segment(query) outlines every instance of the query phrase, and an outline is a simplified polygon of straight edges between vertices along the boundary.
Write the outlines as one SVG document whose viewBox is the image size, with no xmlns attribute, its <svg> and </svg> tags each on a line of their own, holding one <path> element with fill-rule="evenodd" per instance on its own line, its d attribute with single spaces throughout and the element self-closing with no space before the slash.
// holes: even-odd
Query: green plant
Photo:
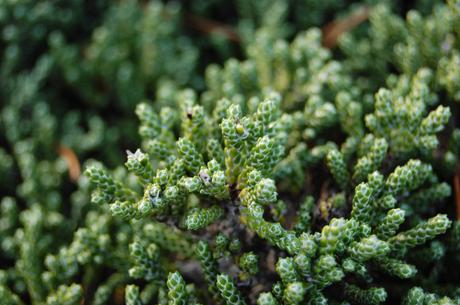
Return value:
<svg viewBox="0 0 460 305">
<path fill-rule="evenodd" d="M 1 51 L 1 96 L 5 103 L 1 108 L 0 191 L 0 299 L 7 304 L 241 304 L 456 304 L 460 302 L 459 277 L 454 271 L 460 264 L 460 222 L 454 217 L 452 178 L 457 176 L 460 137 L 458 111 L 459 3 L 453 0 L 446 3 L 414 1 L 404 21 L 407 6 L 394 1 L 376 5 L 370 0 L 359 3 L 369 5 L 371 21 L 340 37 L 338 50 L 325 49 L 320 28 L 301 29 L 307 25 L 323 25 L 332 16 L 347 15 L 343 2 L 238 1 L 235 5 L 215 0 L 184 3 L 127 0 L 112 4 L 99 1 L 92 16 L 74 2 L 75 14 L 57 25 L 63 3 L 15 1 L 0 5 L 0 21 L 5 49 Z M 196 34 L 186 26 L 198 18 L 206 18 L 219 10 L 228 10 L 225 21 L 236 26 L 237 39 L 225 40 L 228 28 L 211 22 L 210 36 L 196 40 Z M 80 159 L 99 158 L 103 163 L 87 160 L 83 165 L 85 175 L 65 177 L 75 167 L 68 155 L 76 154 Z M 127 151 L 125 165 L 110 169 L 119 160 L 119 151 L 141 139 L 138 150 Z M 27 41 L 27 29 L 46 25 L 35 39 Z M 136 136 L 133 126 L 132 111 L 141 123 Z M 28 20 L 21 12 L 27 7 L 33 12 Z M 214 58 L 226 58 L 225 62 L 206 64 Z M 23 62 L 29 48 L 35 57 Z"/>
</svg>

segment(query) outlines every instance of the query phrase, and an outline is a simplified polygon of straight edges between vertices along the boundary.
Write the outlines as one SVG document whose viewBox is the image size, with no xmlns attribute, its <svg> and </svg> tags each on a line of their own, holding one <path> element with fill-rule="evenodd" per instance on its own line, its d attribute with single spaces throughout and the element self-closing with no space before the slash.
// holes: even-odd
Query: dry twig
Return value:
<svg viewBox="0 0 460 305">
<path fill-rule="evenodd" d="M 337 45 L 339 37 L 344 33 L 349 31 L 353 29 L 363 22 L 367 20 L 369 16 L 370 10 L 369 6 L 361 6 L 352 13 L 345 18 L 338 20 L 333 21 L 327 24 L 322 28 L 323 38 L 323 45 L 327 48 L 333 48 Z"/>
<path fill-rule="evenodd" d="M 453 180 L 455 197 L 456 208 L 456 212 L 457 220 L 460 220 L 460 180 L 459 173 L 457 170 L 457 172 L 454 176 Z"/>
<path fill-rule="evenodd" d="M 185 16 L 185 22 L 193 28 L 206 34 L 219 33 L 229 40 L 238 43 L 240 42 L 240 38 L 238 34 L 232 27 L 222 23 L 200 17 L 187 13 Z"/>
<path fill-rule="evenodd" d="M 67 147 L 61 144 L 60 144 L 58 148 L 58 154 L 66 161 L 69 171 L 69 177 L 71 181 L 76 182 L 80 176 L 81 174 L 81 167 L 78 158 L 74 152 L 74 151 Z"/>
</svg>

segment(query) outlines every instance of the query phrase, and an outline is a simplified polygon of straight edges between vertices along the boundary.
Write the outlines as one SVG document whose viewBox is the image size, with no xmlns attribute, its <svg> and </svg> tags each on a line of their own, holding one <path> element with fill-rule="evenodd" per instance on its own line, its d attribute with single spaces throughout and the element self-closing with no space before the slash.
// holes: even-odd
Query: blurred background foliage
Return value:
<svg viewBox="0 0 460 305">
<path fill-rule="evenodd" d="M 444 95 L 460 101 L 459 82 L 452 81 L 444 70 L 446 66 L 459 65 L 460 52 L 449 51 L 458 45 L 459 26 L 442 1 L 420 0 L 415 1 L 267 0 L 200 0 L 192 1 L 90 0 L 0 0 L 0 196 L 0 284 L 7 286 L 26 300 L 44 300 L 58 283 L 67 283 L 71 277 L 79 278 L 94 295 L 104 295 L 94 282 L 104 282 L 104 287 L 115 286 L 126 281 L 113 270 L 126 272 L 123 255 L 129 255 L 125 247 L 134 230 L 90 204 L 88 180 L 79 174 L 85 163 L 97 158 L 114 171 L 115 176 L 129 184 L 132 179 L 120 165 L 125 159 L 125 150 L 137 147 L 140 142 L 137 131 L 138 121 L 134 113 L 135 105 L 144 100 L 153 100 L 156 106 L 178 107 L 173 95 L 180 89 L 189 88 L 210 94 L 215 98 L 233 97 L 214 92 L 207 67 L 216 63 L 221 71 L 229 68 L 228 58 L 256 60 L 262 56 L 274 58 L 272 47 L 279 39 L 290 41 L 299 33 L 315 26 L 330 33 L 334 21 L 345 19 L 358 10 L 366 9 L 363 20 L 351 28 L 338 29 L 340 37 L 333 38 L 330 53 L 342 62 L 344 71 L 350 75 L 364 100 L 393 79 L 387 75 L 404 73 L 412 77 L 422 65 L 432 68 L 436 76 L 434 86 L 445 88 Z M 72 262 L 62 273 L 62 279 L 51 278 L 51 274 L 59 274 L 59 251 L 72 251 L 79 256 L 80 269 Z M 90 259 L 104 261 L 100 279 L 94 280 L 97 269 Z M 444 37 L 455 28 L 458 37 Z M 108 256 L 100 258 L 91 257 L 95 253 Z M 276 87 L 276 79 L 266 81 Z M 59 250 L 61 245 L 70 245 L 64 250 Z M 110 257 L 110 252 L 117 253 L 118 257 Z"/>
</svg>

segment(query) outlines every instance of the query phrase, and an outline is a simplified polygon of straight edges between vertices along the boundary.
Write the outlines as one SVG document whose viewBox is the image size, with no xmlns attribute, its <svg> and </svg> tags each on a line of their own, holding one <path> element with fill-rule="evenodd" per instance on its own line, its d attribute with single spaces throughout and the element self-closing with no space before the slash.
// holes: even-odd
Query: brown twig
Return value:
<svg viewBox="0 0 460 305">
<path fill-rule="evenodd" d="M 332 48 L 336 46 L 339 38 L 342 34 L 349 31 L 353 29 L 363 22 L 367 20 L 369 16 L 370 10 L 369 6 L 361 6 L 348 16 L 342 19 L 333 21 L 327 24 L 322 28 L 323 38 L 323 45 L 327 48 Z"/>
<path fill-rule="evenodd" d="M 76 182 L 80 176 L 81 174 L 81 168 L 80 163 L 74 151 L 67 147 L 61 144 L 58 147 L 58 153 L 66 162 L 68 167 L 69 173 L 69 177 L 71 181 Z"/>
<path fill-rule="evenodd" d="M 239 44 L 240 38 L 238 34 L 232 27 L 222 23 L 215 21 L 196 16 L 188 13 L 185 13 L 185 22 L 193 28 L 206 34 L 219 33 L 229 40 Z"/>
<path fill-rule="evenodd" d="M 460 180 L 459 173 L 457 170 L 457 172 L 454 176 L 453 180 L 455 196 L 456 210 L 456 214 L 457 220 L 460 220 Z"/>
<path fill-rule="evenodd" d="M 114 292 L 114 300 L 115 304 L 120 305 L 124 304 L 125 298 L 125 289 L 123 287 L 119 286 L 118 288 L 117 286 Z"/>
</svg>

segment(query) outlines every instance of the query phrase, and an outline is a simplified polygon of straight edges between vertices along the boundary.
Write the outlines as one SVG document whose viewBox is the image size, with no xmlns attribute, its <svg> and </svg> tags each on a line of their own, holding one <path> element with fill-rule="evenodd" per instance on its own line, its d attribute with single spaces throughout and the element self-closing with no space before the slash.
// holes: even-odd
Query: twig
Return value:
<svg viewBox="0 0 460 305">
<path fill-rule="evenodd" d="M 236 43 L 240 43 L 240 38 L 238 34 L 232 27 L 222 23 L 200 17 L 187 13 L 185 15 L 185 22 L 195 29 L 199 31 L 203 32 L 207 34 L 218 33 L 222 34 L 227 39 Z"/>
<path fill-rule="evenodd" d="M 61 144 L 58 147 L 58 154 L 66 161 L 69 171 L 69 177 L 71 181 L 76 182 L 80 176 L 81 174 L 81 168 L 80 163 L 74 151 L 67 147 Z"/>
<path fill-rule="evenodd" d="M 114 292 L 114 298 L 115 304 L 120 305 L 124 304 L 125 298 L 125 289 L 122 287 L 120 286 L 116 288 Z"/>
<path fill-rule="evenodd" d="M 457 172 L 454 176 L 453 180 L 455 196 L 456 210 L 457 221 L 458 220 L 460 220 L 460 179 L 458 171 Z"/>
<path fill-rule="evenodd" d="M 327 24 L 322 28 L 323 36 L 323 45 L 327 48 L 332 48 L 336 46 L 339 38 L 342 34 L 351 30 L 358 26 L 360 24 L 368 19 L 370 12 L 370 8 L 367 6 L 361 6 L 348 16 L 342 19 L 333 21 Z"/>
</svg>

